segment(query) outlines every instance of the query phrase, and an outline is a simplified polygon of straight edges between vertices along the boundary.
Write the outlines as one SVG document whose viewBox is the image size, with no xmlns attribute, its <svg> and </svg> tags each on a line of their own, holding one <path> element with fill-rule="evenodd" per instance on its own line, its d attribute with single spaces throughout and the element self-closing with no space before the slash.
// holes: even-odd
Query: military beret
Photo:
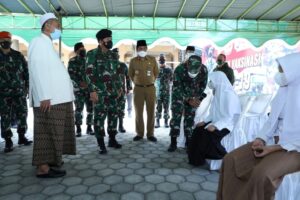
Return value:
<svg viewBox="0 0 300 200">
<path fill-rule="evenodd" d="M 186 49 L 186 51 L 195 51 L 195 47 L 193 46 L 187 46 Z"/>
<path fill-rule="evenodd" d="M 2 39 L 7 38 L 11 39 L 12 35 L 11 37 L 11 33 L 5 31 L 1 31 L 3 32 L 0 32 L 0 38 Z"/>
<path fill-rule="evenodd" d="M 101 29 L 101 30 L 97 32 L 96 37 L 98 41 L 108 37 L 112 37 L 112 31 L 107 29 Z"/>
<path fill-rule="evenodd" d="M 83 43 L 81 42 L 79 42 L 75 44 L 74 47 L 74 52 L 75 52 L 82 47 L 84 47 Z"/>
</svg>

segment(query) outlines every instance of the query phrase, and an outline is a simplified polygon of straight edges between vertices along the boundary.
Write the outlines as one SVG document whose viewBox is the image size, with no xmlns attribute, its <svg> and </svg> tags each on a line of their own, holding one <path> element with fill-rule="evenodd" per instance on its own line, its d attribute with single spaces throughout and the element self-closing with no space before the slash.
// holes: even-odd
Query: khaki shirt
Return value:
<svg viewBox="0 0 300 200">
<path fill-rule="evenodd" d="M 131 59 L 129 67 L 129 72 L 128 74 L 131 79 L 134 83 L 136 85 L 149 85 L 154 84 L 155 80 L 157 77 L 159 73 L 159 71 L 157 63 L 155 58 L 151 56 L 147 56 L 144 58 L 136 57 L 132 59 Z"/>
</svg>

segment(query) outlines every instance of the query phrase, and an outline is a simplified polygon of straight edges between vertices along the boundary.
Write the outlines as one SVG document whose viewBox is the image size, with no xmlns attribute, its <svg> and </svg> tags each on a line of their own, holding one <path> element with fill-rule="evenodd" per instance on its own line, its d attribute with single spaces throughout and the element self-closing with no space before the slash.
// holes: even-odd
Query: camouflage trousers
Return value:
<svg viewBox="0 0 300 200">
<path fill-rule="evenodd" d="M 93 104 L 91 100 L 90 102 L 90 96 L 89 92 L 76 92 L 75 95 L 75 124 L 78 125 L 82 125 L 83 114 L 84 104 L 86 107 L 87 115 L 86 120 L 86 124 L 88 125 L 92 125 L 93 123 Z"/>
<path fill-rule="evenodd" d="M 181 118 L 184 117 L 184 133 L 187 138 L 191 138 L 193 130 L 195 113 L 195 109 L 193 109 L 190 105 L 184 104 L 185 105 L 175 103 L 175 104 L 172 105 L 172 118 L 170 122 L 170 128 L 171 126 L 170 132 L 170 136 L 173 137 L 178 137 L 180 134 L 180 132 Z"/>
<path fill-rule="evenodd" d="M 169 93 L 162 94 L 162 92 L 158 98 L 157 97 L 156 113 L 156 117 L 157 119 L 161 119 L 162 115 L 162 111 L 164 108 L 164 119 L 168 119 L 170 118 L 169 113 L 170 97 Z"/>
<path fill-rule="evenodd" d="M 26 96 L 21 96 L 23 97 L 0 97 L 0 105 L 1 125 L 1 137 L 4 138 L 8 138 L 12 137 L 11 127 L 11 123 L 13 114 L 14 112 L 17 120 L 18 130 L 19 133 L 19 130 L 23 129 L 24 134 L 27 128 L 27 119 L 28 109 L 27 105 Z"/>
<path fill-rule="evenodd" d="M 125 109 L 126 99 L 125 95 L 123 95 L 117 99 L 117 107 L 118 117 L 120 118 L 124 118 L 125 114 Z"/>
<path fill-rule="evenodd" d="M 118 116 L 117 103 L 117 99 L 113 98 L 105 97 L 98 96 L 103 99 L 103 101 L 99 101 L 94 107 L 94 126 L 95 134 L 96 138 L 100 138 L 105 136 L 105 121 L 107 117 L 107 132 L 109 136 L 113 136 L 117 134 L 117 124 Z"/>
</svg>

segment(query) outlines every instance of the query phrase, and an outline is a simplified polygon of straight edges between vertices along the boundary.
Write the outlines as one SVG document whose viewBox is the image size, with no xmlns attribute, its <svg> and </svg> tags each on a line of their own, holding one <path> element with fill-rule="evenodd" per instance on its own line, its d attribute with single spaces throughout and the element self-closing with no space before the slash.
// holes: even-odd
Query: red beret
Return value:
<svg viewBox="0 0 300 200">
<path fill-rule="evenodd" d="M 12 35 L 11 37 L 11 33 L 5 31 L 1 31 L 3 32 L 0 32 L 0 38 L 2 39 L 7 38 L 11 39 Z"/>
</svg>

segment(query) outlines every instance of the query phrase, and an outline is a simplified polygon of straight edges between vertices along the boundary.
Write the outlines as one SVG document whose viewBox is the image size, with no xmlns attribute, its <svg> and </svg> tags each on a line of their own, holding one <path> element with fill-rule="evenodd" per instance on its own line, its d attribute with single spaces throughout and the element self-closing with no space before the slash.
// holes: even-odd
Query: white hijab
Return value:
<svg viewBox="0 0 300 200">
<path fill-rule="evenodd" d="M 283 124 L 282 132 L 279 135 L 279 144 L 287 144 L 295 141 L 300 139 L 300 80 L 300 53 L 294 53 L 277 59 L 277 63 L 278 62 L 282 68 L 284 73 L 287 80 L 288 86 L 281 88 L 278 92 L 276 97 L 280 95 L 278 98 L 278 104 L 272 107 L 272 112 L 280 113 L 279 109 L 281 107 L 285 107 L 284 111 Z"/>
<path fill-rule="evenodd" d="M 231 129 L 232 129 L 234 117 L 239 114 L 240 114 L 241 110 L 241 105 L 238 96 L 235 92 L 233 87 L 224 73 L 219 71 L 215 71 L 217 72 L 212 72 L 209 77 L 210 81 L 212 81 L 212 82 L 214 89 L 214 96 L 211 104 L 210 111 L 210 117 L 212 120 L 212 124 L 217 123 L 221 121 L 224 123 L 225 122 L 229 122 L 231 127 L 225 127 Z"/>
<path fill-rule="evenodd" d="M 279 89 L 271 104 L 271 112 L 268 121 L 264 125 L 260 131 L 259 137 L 263 138 L 265 140 L 269 143 L 273 139 L 274 133 L 278 119 L 281 113 L 283 114 L 283 125 L 282 130 L 279 134 L 279 144 L 284 145 L 295 143 L 296 140 L 300 141 L 300 121 L 299 123 L 300 115 L 300 67 L 299 69 L 300 61 L 300 53 L 294 53 L 277 59 L 278 64 L 282 67 L 285 77 L 287 81 L 287 86 L 281 87 Z M 263 137 L 266 136 L 267 138 Z"/>
</svg>

